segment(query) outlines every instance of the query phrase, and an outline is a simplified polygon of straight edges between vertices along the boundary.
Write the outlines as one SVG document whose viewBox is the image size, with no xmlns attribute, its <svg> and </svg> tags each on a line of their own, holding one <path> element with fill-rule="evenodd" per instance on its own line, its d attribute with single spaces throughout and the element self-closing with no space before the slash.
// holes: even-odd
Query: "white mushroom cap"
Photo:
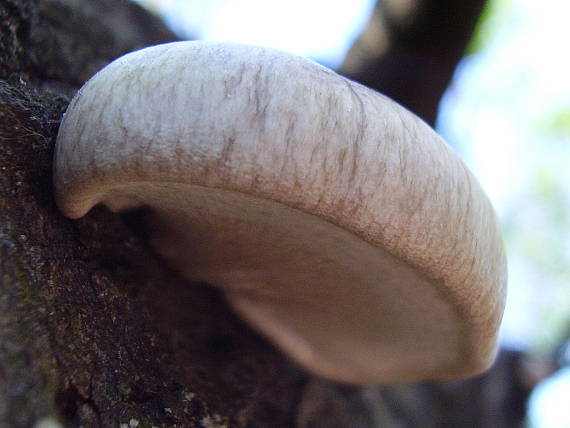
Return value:
<svg viewBox="0 0 570 428">
<path fill-rule="evenodd" d="M 345 382 L 364 383 L 459 378 L 478 373 L 489 365 L 495 353 L 497 331 L 504 304 L 506 277 L 505 259 L 497 221 L 485 194 L 462 162 L 427 125 L 391 100 L 306 59 L 270 49 L 228 43 L 178 42 L 140 50 L 116 60 L 91 79 L 77 94 L 63 119 L 57 141 L 54 184 L 58 206 L 68 218 L 83 217 L 95 204 L 105 204 L 117 213 L 143 206 L 149 207 L 148 228 L 152 243 L 159 253 L 189 278 L 218 286 L 240 316 L 304 367 L 319 375 Z"/>
</svg>

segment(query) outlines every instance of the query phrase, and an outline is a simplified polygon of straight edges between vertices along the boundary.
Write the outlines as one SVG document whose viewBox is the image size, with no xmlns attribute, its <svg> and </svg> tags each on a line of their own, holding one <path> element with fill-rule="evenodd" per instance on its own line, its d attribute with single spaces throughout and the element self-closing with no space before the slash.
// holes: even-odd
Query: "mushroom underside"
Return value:
<svg viewBox="0 0 570 428">
<path fill-rule="evenodd" d="M 266 336 L 301 365 L 323 376 L 345 382 L 364 383 L 443 378 L 461 376 L 469 367 L 463 359 L 466 351 L 463 327 L 456 310 L 442 290 L 411 266 L 346 230 L 322 218 L 274 201 L 238 192 L 180 183 L 136 183 L 115 188 L 102 198 L 102 202 L 114 211 L 121 212 L 143 204 L 147 207 L 146 222 L 151 242 L 160 255 L 189 279 L 208 283 L 220 288 L 232 307 L 255 329 Z"/>
</svg>

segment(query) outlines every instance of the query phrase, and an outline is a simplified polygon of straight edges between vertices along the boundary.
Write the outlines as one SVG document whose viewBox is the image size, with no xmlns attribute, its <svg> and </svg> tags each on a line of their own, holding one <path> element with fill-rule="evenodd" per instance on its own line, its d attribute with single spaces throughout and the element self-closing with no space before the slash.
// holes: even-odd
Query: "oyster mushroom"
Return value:
<svg viewBox="0 0 570 428">
<path fill-rule="evenodd" d="M 505 295 L 505 259 L 497 221 L 489 201 L 466 166 L 426 124 L 393 101 L 308 60 L 276 50 L 230 43 L 180 42 L 147 48 L 121 57 L 103 69 L 81 88 L 66 112 L 57 140 L 54 175 L 56 201 L 62 213 L 71 218 L 83 217 L 94 205 L 103 204 L 118 213 L 146 206 L 149 240 L 159 254 L 186 277 L 218 286 L 232 307 L 246 322 L 309 371 L 334 380 L 364 384 L 368 383 L 466 377 L 484 370 L 493 359 Z"/>
</svg>

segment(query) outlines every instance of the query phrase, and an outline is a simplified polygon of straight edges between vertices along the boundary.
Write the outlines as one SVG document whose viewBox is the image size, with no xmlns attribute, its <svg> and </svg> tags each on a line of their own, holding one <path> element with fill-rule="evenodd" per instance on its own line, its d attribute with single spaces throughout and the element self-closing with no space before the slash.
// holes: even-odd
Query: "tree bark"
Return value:
<svg viewBox="0 0 570 428">
<path fill-rule="evenodd" d="M 479 423 L 489 411 L 486 386 L 506 372 L 501 364 L 484 376 L 468 382 L 359 388 L 340 385 L 306 375 L 245 326 L 231 312 L 215 290 L 203 284 L 188 283 L 162 263 L 146 245 L 136 215 L 120 217 L 100 208 L 78 221 L 66 220 L 58 211 L 52 198 L 51 161 L 59 122 L 73 93 L 93 74 L 117 56 L 142 47 L 177 39 L 160 21 L 133 4 L 122 0 L 2 0 L 0 7 L 0 427 L 40 427 L 51 421 L 53 427 L 249 427 L 352 428 L 363 427 L 508 427 L 516 425 Z M 505 382 L 495 402 L 502 414 L 512 407 L 510 382 Z M 465 399 L 467 392 L 478 398 Z"/>
</svg>

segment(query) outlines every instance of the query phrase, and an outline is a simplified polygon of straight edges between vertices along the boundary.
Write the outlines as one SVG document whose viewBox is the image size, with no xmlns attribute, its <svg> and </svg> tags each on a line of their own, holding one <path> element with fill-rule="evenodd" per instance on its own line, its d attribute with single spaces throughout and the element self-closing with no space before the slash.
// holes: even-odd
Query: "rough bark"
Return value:
<svg viewBox="0 0 570 428">
<path fill-rule="evenodd" d="M 125 0 L 1 0 L 0 5 L 0 427 L 39 427 L 48 420 L 66 427 L 299 427 L 303 428 L 328 427 L 515 427 L 510 423 L 483 424 L 480 419 L 491 412 L 508 413 L 514 396 L 519 405 L 525 401 L 511 392 L 521 370 L 518 364 L 497 365 L 488 373 L 469 382 L 355 388 L 327 382 L 302 373 L 262 339 L 245 327 L 230 311 L 215 291 L 204 284 L 189 284 L 167 268 L 146 246 L 135 215 L 122 218 L 99 208 L 80 221 L 69 221 L 60 215 L 53 202 L 51 184 L 51 161 L 57 128 L 70 97 L 84 81 L 113 58 L 136 48 L 176 39 L 159 21 Z M 520 422 L 521 410 L 516 411 L 515 420 Z"/>
</svg>

